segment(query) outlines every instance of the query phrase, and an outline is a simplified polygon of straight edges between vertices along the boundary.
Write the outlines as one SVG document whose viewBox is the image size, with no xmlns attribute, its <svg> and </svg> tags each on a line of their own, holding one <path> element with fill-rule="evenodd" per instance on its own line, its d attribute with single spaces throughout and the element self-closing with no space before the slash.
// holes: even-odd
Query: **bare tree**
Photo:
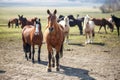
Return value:
<svg viewBox="0 0 120 80">
<path fill-rule="evenodd" d="M 106 0 L 105 2 L 100 8 L 103 13 L 106 13 L 120 10 L 120 0 Z"/>
</svg>

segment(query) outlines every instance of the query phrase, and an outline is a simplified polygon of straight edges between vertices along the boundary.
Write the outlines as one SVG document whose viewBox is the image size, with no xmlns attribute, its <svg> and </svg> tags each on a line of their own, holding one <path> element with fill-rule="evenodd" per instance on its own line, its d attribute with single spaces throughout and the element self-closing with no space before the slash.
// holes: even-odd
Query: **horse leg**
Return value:
<svg viewBox="0 0 120 80">
<path fill-rule="evenodd" d="M 54 53 L 52 51 L 52 67 L 55 67 L 55 62 Z"/>
<path fill-rule="evenodd" d="M 38 62 L 39 64 L 41 60 L 40 59 L 40 55 L 41 49 L 41 45 L 39 45 L 38 48 Z"/>
<path fill-rule="evenodd" d="M 59 53 L 60 52 L 56 51 L 56 71 L 59 71 Z"/>
<path fill-rule="evenodd" d="M 29 55 L 29 59 L 31 59 L 31 47 L 30 45 L 29 52 L 30 50 Z"/>
<path fill-rule="evenodd" d="M 67 43 L 69 43 L 69 33 L 67 33 Z"/>
<path fill-rule="evenodd" d="M 107 34 L 106 26 L 104 26 L 105 32 Z"/>
<path fill-rule="evenodd" d="M 25 54 L 25 57 L 28 61 L 27 52 L 24 50 Z M 23 41 L 23 49 L 27 49 L 26 48 L 26 45 Z"/>
<path fill-rule="evenodd" d="M 117 26 L 117 27 L 118 37 L 119 35 L 119 26 Z"/>
<path fill-rule="evenodd" d="M 99 28 L 98 34 L 99 33 L 102 27 L 101 25 Z"/>
<path fill-rule="evenodd" d="M 36 46 L 32 45 L 32 63 L 34 63 L 34 58 L 35 48 L 34 47 Z"/>
<path fill-rule="evenodd" d="M 48 64 L 48 72 L 51 72 L 51 62 L 52 56 L 51 52 L 48 52 L 48 61 L 49 59 Z"/>
<path fill-rule="evenodd" d="M 87 33 L 85 33 L 86 39 L 85 44 L 89 43 L 88 42 L 87 37 Z"/>
<path fill-rule="evenodd" d="M 88 35 L 88 43 L 90 43 L 91 39 L 91 32 L 89 32 Z"/>
</svg>

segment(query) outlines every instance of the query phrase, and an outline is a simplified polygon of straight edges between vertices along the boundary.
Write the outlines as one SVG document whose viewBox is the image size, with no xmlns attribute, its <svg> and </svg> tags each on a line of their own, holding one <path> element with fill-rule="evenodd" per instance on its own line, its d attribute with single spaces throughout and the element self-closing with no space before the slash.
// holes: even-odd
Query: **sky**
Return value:
<svg viewBox="0 0 120 80">
<path fill-rule="evenodd" d="M 27 2 L 27 6 L 77 6 L 81 5 L 81 6 L 88 3 L 85 3 L 87 1 L 87 2 L 92 0 L 1 0 L 0 1 L 0 6 L 22 6 L 26 5 Z M 80 1 L 84 1 L 84 4 L 83 2 Z M 88 4 L 88 5 L 89 5 L 90 4 Z"/>
</svg>

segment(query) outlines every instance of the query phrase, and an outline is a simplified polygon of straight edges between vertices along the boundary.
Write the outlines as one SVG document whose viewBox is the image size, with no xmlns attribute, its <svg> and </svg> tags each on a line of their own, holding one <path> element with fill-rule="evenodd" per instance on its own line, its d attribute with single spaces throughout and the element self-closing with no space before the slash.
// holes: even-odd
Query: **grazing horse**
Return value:
<svg viewBox="0 0 120 80">
<path fill-rule="evenodd" d="M 118 35 L 119 37 L 119 32 L 120 22 L 120 18 L 117 17 L 113 15 L 111 15 L 112 20 L 115 24 L 117 29 Z"/>
<path fill-rule="evenodd" d="M 95 35 L 94 29 L 95 25 L 93 21 L 91 21 L 89 16 L 87 14 L 84 19 L 84 23 L 83 30 L 86 36 L 86 39 L 85 44 L 90 43 L 92 43 L 93 39 L 93 38 Z"/>
<path fill-rule="evenodd" d="M 48 19 L 48 23 L 46 29 L 44 33 L 45 40 L 47 44 L 48 54 L 48 72 L 51 72 L 51 59 L 53 63 L 52 65 L 54 68 L 55 64 L 55 60 L 53 51 L 53 47 L 56 51 L 56 56 L 55 54 L 56 60 L 56 71 L 59 71 L 59 66 L 60 68 L 59 63 L 60 55 L 62 58 L 63 54 L 63 49 L 64 37 L 64 33 L 63 28 L 57 21 L 56 15 L 57 11 L 58 10 L 54 10 L 54 12 L 52 13 L 48 10 L 47 9 L 48 16 L 49 14 Z"/>
<path fill-rule="evenodd" d="M 66 41 L 64 42 L 68 43 L 69 41 L 69 31 L 70 27 L 69 23 L 69 19 L 66 15 L 64 19 L 65 20 L 62 20 L 58 23 L 62 25 L 64 29 L 64 33 L 66 38 Z"/>
<path fill-rule="evenodd" d="M 68 15 L 69 21 L 70 28 L 71 27 L 73 27 L 77 25 L 80 31 L 80 35 L 84 34 L 83 33 L 82 25 L 82 21 L 78 19 L 76 19 L 72 16 L 74 15 Z M 64 19 L 64 16 L 62 15 L 61 14 L 58 18 L 58 23 L 59 21 Z"/>
<path fill-rule="evenodd" d="M 111 17 L 107 19 L 113 26 L 114 28 L 114 22 L 113 22 Z"/>
<path fill-rule="evenodd" d="M 98 33 L 99 31 L 100 33 L 100 31 L 102 27 L 103 26 L 105 30 L 106 34 L 107 33 L 106 29 L 106 25 L 108 25 L 108 27 L 109 27 L 111 32 L 113 32 L 114 27 L 113 27 L 112 23 L 111 23 L 107 20 L 103 18 L 102 19 L 98 19 L 94 18 L 91 20 L 96 24 L 94 25 L 100 26 Z"/>
<path fill-rule="evenodd" d="M 38 63 L 40 63 L 40 57 L 41 47 L 43 39 L 43 35 L 41 30 L 41 26 L 40 19 L 37 18 L 34 23 L 34 27 L 33 25 L 28 25 L 24 26 L 23 30 L 22 31 L 22 37 L 23 43 L 23 47 L 25 54 L 26 59 L 28 60 L 27 54 L 29 51 L 29 59 L 31 59 L 31 45 L 32 47 L 32 61 L 34 64 L 34 57 L 35 49 L 35 45 L 38 45 Z"/>
<path fill-rule="evenodd" d="M 19 29 L 19 20 L 16 18 L 12 19 L 11 18 L 8 22 L 8 27 L 9 29 L 12 23 L 12 29 L 14 24 L 15 24 L 15 28 L 18 26 Z"/>
<path fill-rule="evenodd" d="M 18 15 L 21 25 L 21 29 L 22 28 L 26 25 L 34 25 L 34 22 L 37 18 L 36 17 L 32 19 L 28 20 L 26 20 L 28 19 L 22 16 L 24 15 L 19 16 L 21 15 Z"/>
</svg>

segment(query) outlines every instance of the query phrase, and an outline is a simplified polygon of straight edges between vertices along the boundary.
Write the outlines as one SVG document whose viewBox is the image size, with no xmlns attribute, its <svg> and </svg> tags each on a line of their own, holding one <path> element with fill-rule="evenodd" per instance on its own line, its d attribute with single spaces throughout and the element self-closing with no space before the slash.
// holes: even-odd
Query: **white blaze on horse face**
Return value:
<svg viewBox="0 0 120 80">
<path fill-rule="evenodd" d="M 35 34 L 38 35 L 39 33 L 39 24 L 36 24 Z"/>
</svg>

